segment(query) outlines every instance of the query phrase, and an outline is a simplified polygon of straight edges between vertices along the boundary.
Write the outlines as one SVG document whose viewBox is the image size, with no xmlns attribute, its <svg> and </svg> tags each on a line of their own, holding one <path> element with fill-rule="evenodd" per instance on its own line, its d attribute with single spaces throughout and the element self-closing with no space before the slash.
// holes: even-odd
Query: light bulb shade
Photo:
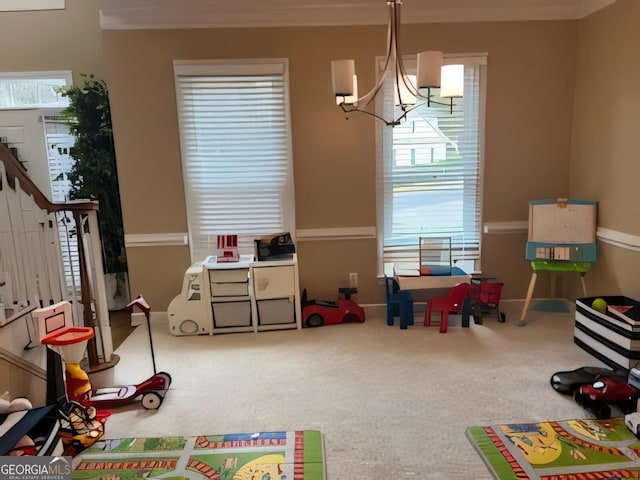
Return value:
<svg viewBox="0 0 640 480">
<path fill-rule="evenodd" d="M 353 91 L 355 71 L 355 62 L 352 58 L 348 60 L 338 60 L 332 61 L 332 79 L 334 95 L 337 97 L 342 97 L 353 96 L 354 92 Z"/>
<path fill-rule="evenodd" d="M 340 104 L 351 105 L 357 105 L 358 94 L 357 83 L 357 75 L 353 75 L 353 85 L 352 90 L 353 94 L 351 95 L 342 96 L 336 95 L 335 100 L 336 98 L 336 105 L 342 105 Z"/>
<path fill-rule="evenodd" d="M 441 71 L 441 84 L 440 97 L 462 97 L 464 89 L 464 65 L 456 64 L 444 65 Z"/>
<path fill-rule="evenodd" d="M 443 61 L 443 53 L 439 51 L 427 51 L 418 53 L 417 58 L 417 88 L 439 88 L 441 84 L 441 72 Z"/>
<path fill-rule="evenodd" d="M 394 88 L 394 105 L 415 105 L 416 101 L 416 98 L 408 87 L 405 82 L 410 82 L 415 81 L 415 76 L 406 76 L 403 83 L 403 81 L 401 78 L 397 78 L 398 86 L 400 88 Z"/>
</svg>

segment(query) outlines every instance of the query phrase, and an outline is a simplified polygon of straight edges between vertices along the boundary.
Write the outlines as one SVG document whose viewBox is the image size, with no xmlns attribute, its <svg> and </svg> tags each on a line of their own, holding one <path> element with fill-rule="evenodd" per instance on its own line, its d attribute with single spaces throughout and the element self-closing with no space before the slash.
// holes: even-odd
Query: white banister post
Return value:
<svg viewBox="0 0 640 480">
<path fill-rule="evenodd" d="M 89 251 L 91 258 L 87 258 L 87 262 L 91 271 L 91 277 L 93 281 L 93 296 L 95 307 L 95 312 L 101 339 L 104 358 L 104 362 L 111 362 L 113 351 L 113 346 L 106 294 L 106 289 L 104 279 L 104 271 L 99 227 L 96 210 L 87 212 L 89 228 L 89 236 L 90 242 Z"/>
</svg>

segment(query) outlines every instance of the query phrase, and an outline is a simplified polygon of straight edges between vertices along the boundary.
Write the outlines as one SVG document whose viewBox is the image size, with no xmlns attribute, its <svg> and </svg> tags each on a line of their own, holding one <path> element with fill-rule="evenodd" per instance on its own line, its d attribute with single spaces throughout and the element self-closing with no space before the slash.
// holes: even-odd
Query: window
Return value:
<svg viewBox="0 0 640 480">
<path fill-rule="evenodd" d="M 72 85 L 72 76 L 70 71 L 55 71 L 51 72 L 28 72 L 0 73 L 0 109 L 25 108 L 58 107 L 63 108 L 69 105 L 69 99 L 59 94 L 59 89 Z"/>
<path fill-rule="evenodd" d="M 277 60 L 223 61 L 174 61 L 183 172 L 192 262 L 201 261 L 207 256 L 215 253 L 217 234 L 238 234 L 239 253 L 254 253 L 254 239 L 284 231 L 295 232 L 295 225 L 288 89 L 288 61 Z"/>
<path fill-rule="evenodd" d="M 465 63 L 464 97 L 454 99 L 453 112 L 448 106 L 422 104 L 411 111 L 401 125 L 391 128 L 379 123 L 377 151 L 378 253 L 378 271 L 382 273 L 385 263 L 397 263 L 417 266 L 419 237 L 451 237 L 453 260 L 466 271 L 475 271 L 479 265 L 480 254 L 481 196 L 482 133 L 486 58 L 485 54 L 454 58 L 445 56 L 445 63 Z M 379 96 L 376 107 L 386 119 L 392 117 L 394 106 L 393 83 L 387 79 L 383 95 Z M 415 64 L 405 63 L 406 69 L 415 71 Z M 433 98 L 441 103 L 449 99 Z"/>
<path fill-rule="evenodd" d="M 0 11 L 18 11 L 41 10 L 65 9 L 65 0 L 3 0 L 0 4 Z"/>
</svg>

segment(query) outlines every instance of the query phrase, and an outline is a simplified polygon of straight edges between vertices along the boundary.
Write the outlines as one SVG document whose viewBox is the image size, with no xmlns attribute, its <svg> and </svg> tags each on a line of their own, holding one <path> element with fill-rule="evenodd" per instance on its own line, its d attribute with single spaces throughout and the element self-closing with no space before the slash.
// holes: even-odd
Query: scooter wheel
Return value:
<svg viewBox="0 0 640 480">
<path fill-rule="evenodd" d="M 162 402 L 162 397 L 159 393 L 155 392 L 148 392 L 143 395 L 141 402 L 143 407 L 148 410 L 157 410 L 160 406 Z"/>
</svg>

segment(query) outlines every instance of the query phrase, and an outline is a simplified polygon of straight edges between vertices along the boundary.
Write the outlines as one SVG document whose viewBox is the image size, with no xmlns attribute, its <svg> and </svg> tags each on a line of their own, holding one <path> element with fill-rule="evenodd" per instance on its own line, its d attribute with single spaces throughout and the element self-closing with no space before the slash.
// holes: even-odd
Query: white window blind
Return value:
<svg viewBox="0 0 640 480">
<path fill-rule="evenodd" d="M 453 112 L 450 107 L 431 103 L 429 107 L 420 99 L 421 105 L 411 111 L 401 125 L 394 127 L 379 126 L 377 151 L 379 272 L 383 271 L 384 263 L 417 265 L 419 237 L 451 237 L 452 258 L 467 270 L 474 270 L 480 257 L 482 128 L 484 112 L 484 70 L 486 63 L 486 55 L 446 59 L 444 63 L 465 63 L 464 97 L 454 99 Z M 394 104 L 393 81 L 386 80 L 384 94 L 375 106 L 387 118 L 393 117 Z M 415 63 L 404 62 L 410 72 L 415 70 Z M 436 101 L 445 103 L 450 100 L 434 97 Z"/>
<path fill-rule="evenodd" d="M 69 128 L 60 116 L 53 115 L 42 116 L 46 138 L 52 196 L 52 202 L 64 203 L 68 202 L 71 183 L 68 178 L 68 174 L 76 161 L 69 154 L 75 143 L 75 139 L 70 133 Z M 81 296 L 80 285 L 80 270 L 76 228 L 72 213 L 65 211 L 56 213 L 62 263 L 67 291 L 68 298 L 77 298 Z"/>
<path fill-rule="evenodd" d="M 181 151 L 192 262 L 200 261 L 208 255 L 215 254 L 217 234 L 238 234 L 239 253 L 254 253 L 254 238 L 281 232 L 295 232 L 295 225 L 288 89 L 288 64 L 286 60 L 272 60 L 267 62 L 260 61 L 191 63 L 187 61 L 175 61 L 174 65 L 181 141 Z"/>
</svg>

